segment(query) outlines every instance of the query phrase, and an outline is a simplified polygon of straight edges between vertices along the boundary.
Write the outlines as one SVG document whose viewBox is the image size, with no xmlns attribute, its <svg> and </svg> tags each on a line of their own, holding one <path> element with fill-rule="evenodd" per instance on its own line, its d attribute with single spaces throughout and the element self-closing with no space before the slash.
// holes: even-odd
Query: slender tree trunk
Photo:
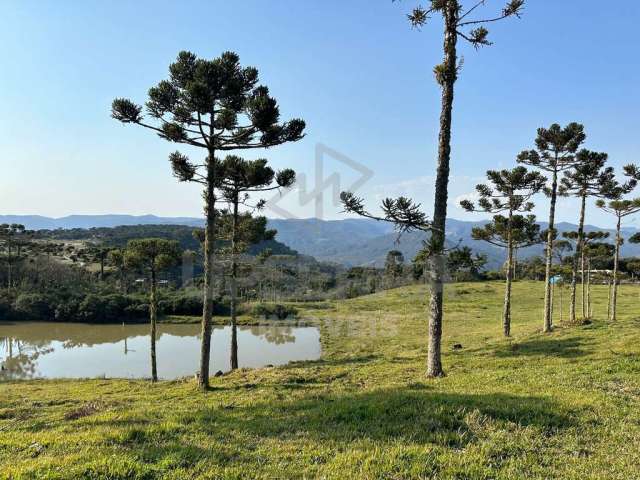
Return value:
<svg viewBox="0 0 640 480">
<path fill-rule="evenodd" d="M 427 377 L 439 377 L 444 375 L 441 360 L 441 345 L 443 314 L 443 298 L 445 266 L 444 250 L 451 148 L 451 129 L 454 94 L 454 86 L 457 74 L 457 36 L 458 6 L 456 1 L 447 2 L 443 14 L 445 22 L 443 72 L 440 81 L 442 89 L 437 173 L 436 177 L 433 222 L 434 229 L 431 236 L 431 260 L 432 264 L 431 273 L 429 330 L 427 372 Z"/>
<path fill-rule="evenodd" d="M 230 285 L 231 297 L 230 302 L 231 324 L 232 329 L 231 336 L 231 350 L 230 357 L 231 369 L 234 370 L 238 368 L 238 355 L 237 332 L 237 260 L 236 258 L 238 218 L 238 196 L 236 192 L 233 204 L 232 234 L 231 245 L 231 276 Z"/>
<path fill-rule="evenodd" d="M 589 318 L 593 318 L 593 313 L 591 295 L 591 261 L 589 257 L 587 260 L 587 310 Z"/>
<path fill-rule="evenodd" d="M 581 256 L 584 231 L 584 224 L 586 204 L 586 195 L 581 195 L 581 205 L 578 230 L 578 235 L 575 254 L 573 257 L 572 266 L 571 297 L 570 300 L 570 323 L 576 323 L 576 296 L 577 284 L 578 264 L 578 260 Z M 584 307 L 583 309 L 583 318 L 584 316 Z"/>
<path fill-rule="evenodd" d="M 204 256 L 204 287 L 203 310 L 201 336 L 200 369 L 198 382 L 200 389 L 207 389 L 209 385 L 211 338 L 212 329 L 211 322 L 213 311 L 214 283 L 213 279 L 214 269 L 215 225 L 215 204 L 216 200 L 215 195 L 215 158 L 213 149 L 210 149 L 207 161 L 207 182 L 206 189 L 204 193 L 205 201 L 205 214 L 206 218 L 205 233 Z"/>
<path fill-rule="evenodd" d="M 581 296 L 582 318 L 585 319 L 590 317 L 589 310 L 589 306 L 588 302 L 586 298 L 586 281 L 585 274 L 586 276 L 585 267 L 586 262 L 584 252 L 584 244 L 581 253 Z"/>
<path fill-rule="evenodd" d="M 12 286 L 13 279 L 12 276 L 13 270 L 12 272 L 13 263 L 11 247 L 11 246 L 10 242 L 7 247 L 7 253 L 8 251 L 7 260 L 8 271 L 7 282 L 7 291 L 11 290 Z"/>
<path fill-rule="evenodd" d="M 618 284 L 618 278 L 619 262 L 621 242 L 621 216 L 618 216 L 617 222 L 616 233 L 616 241 L 614 261 L 613 279 L 613 283 L 611 299 L 611 310 L 610 321 L 616 321 L 617 298 Z"/>
<path fill-rule="evenodd" d="M 503 311 L 503 330 L 504 336 L 508 337 L 510 336 L 511 316 L 511 294 L 513 274 L 513 267 L 514 263 L 513 260 L 514 252 L 512 230 L 513 211 L 510 208 L 508 219 L 507 257 L 506 268 L 506 276 L 505 293 Z"/>
<path fill-rule="evenodd" d="M 553 249 L 555 217 L 555 213 L 557 197 L 557 157 L 556 160 L 556 167 L 553 172 L 550 205 L 549 225 L 548 229 L 546 255 L 545 280 L 545 290 L 544 319 L 543 332 L 547 333 L 551 332 L 553 324 L 552 319 L 552 287 L 551 283 L 552 269 Z"/>
<path fill-rule="evenodd" d="M 150 305 L 150 319 L 151 323 L 150 330 L 151 362 L 152 378 L 152 382 L 158 382 L 156 354 L 156 335 L 157 313 L 157 281 L 155 268 L 152 267 L 151 272 L 151 282 Z"/>
<path fill-rule="evenodd" d="M 609 320 L 611 316 L 611 308 L 612 302 L 611 304 L 612 290 L 612 282 L 610 278 L 607 281 L 608 293 L 607 314 L 607 320 Z"/>
<path fill-rule="evenodd" d="M 553 317 L 554 311 L 554 307 L 555 283 L 551 283 L 550 286 L 550 315 L 552 319 Z"/>
</svg>

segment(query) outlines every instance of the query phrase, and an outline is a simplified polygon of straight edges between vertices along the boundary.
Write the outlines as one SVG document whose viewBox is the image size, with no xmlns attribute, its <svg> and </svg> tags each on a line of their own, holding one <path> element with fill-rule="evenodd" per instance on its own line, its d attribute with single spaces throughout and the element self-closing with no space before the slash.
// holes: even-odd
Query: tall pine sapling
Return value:
<svg viewBox="0 0 640 480">
<path fill-rule="evenodd" d="M 545 290 L 543 332 L 550 332 L 552 328 L 552 307 L 551 288 L 553 243 L 556 236 L 555 225 L 555 218 L 559 181 L 559 174 L 564 171 L 573 168 L 576 162 L 575 155 L 581 144 L 585 141 L 584 127 L 577 123 L 571 123 L 563 128 L 556 123 L 547 128 L 538 128 L 536 141 L 536 150 L 522 151 L 516 161 L 532 166 L 549 173 L 551 177 L 550 182 L 545 191 L 550 198 L 549 221 L 546 243 Z"/>
<path fill-rule="evenodd" d="M 503 309 L 503 334 L 509 337 L 511 325 L 511 293 L 513 277 L 514 255 L 515 249 L 538 243 L 539 239 L 539 228 L 535 223 L 535 216 L 523 217 L 516 212 L 530 212 L 535 205 L 529 199 L 543 188 L 546 179 L 538 172 L 530 172 L 524 167 L 520 166 L 510 170 L 490 170 L 486 173 L 491 184 L 480 184 L 475 187 L 480 198 L 477 207 L 469 200 L 460 201 L 461 206 L 468 211 L 480 211 L 490 213 L 497 213 L 506 212 L 507 216 L 496 215 L 493 222 L 482 228 L 474 228 L 472 234 L 474 239 L 482 240 L 505 247 L 507 251 L 505 295 Z"/>
<path fill-rule="evenodd" d="M 34 232 L 25 228 L 23 224 L 0 224 L 0 252 L 7 266 L 7 290 L 9 290 L 14 286 L 15 280 L 14 275 L 16 266 L 19 261 L 23 259 L 24 255 L 27 251 L 27 248 L 32 246 L 31 242 Z"/>
<path fill-rule="evenodd" d="M 496 214 L 491 222 L 482 227 L 473 227 L 472 232 L 472 239 L 484 241 L 507 250 L 505 297 L 503 307 L 503 335 L 510 336 L 511 329 L 511 289 L 513 278 L 513 251 L 518 248 L 523 248 L 540 243 L 540 229 L 534 215 L 526 215 L 512 214 L 511 218 Z"/>
<path fill-rule="evenodd" d="M 253 229 L 242 229 L 243 225 L 251 225 L 248 221 L 241 222 L 240 204 L 246 206 L 251 194 L 266 192 L 276 189 L 291 187 L 295 181 L 295 171 L 288 169 L 276 172 L 267 165 L 267 160 L 262 159 L 251 161 L 246 160 L 234 155 L 228 155 L 221 164 L 222 178 L 222 194 L 226 202 L 230 204 L 231 229 L 230 236 L 230 253 L 231 257 L 230 276 L 230 309 L 232 333 L 230 362 L 232 369 L 238 369 L 237 318 L 237 298 L 238 254 L 242 253 L 250 243 L 256 243 L 261 240 L 252 235 L 257 230 Z M 257 206 L 261 207 L 264 202 L 260 200 Z"/>
<path fill-rule="evenodd" d="M 427 377 L 439 377 L 444 375 L 441 359 L 441 345 L 443 314 L 443 287 L 445 271 L 445 235 L 451 150 L 451 132 L 454 89 L 460 69 L 458 61 L 458 39 L 468 42 L 475 48 L 491 45 L 488 36 L 487 24 L 511 17 L 520 17 L 524 6 L 524 0 L 509 0 L 503 9 L 496 16 L 484 18 L 477 17 L 486 0 L 471 1 L 466 9 L 462 0 L 430 0 L 426 6 L 418 6 L 407 16 L 413 27 L 420 28 L 427 24 L 434 14 L 438 14 L 442 17 L 444 26 L 443 51 L 443 62 L 434 68 L 435 79 L 441 88 L 441 106 L 438 148 L 438 155 L 433 216 L 433 230 L 430 240 L 430 308 Z"/>
<path fill-rule="evenodd" d="M 258 71 L 251 67 L 241 67 L 238 54 L 227 52 L 212 60 L 199 59 L 193 53 L 182 51 L 169 69 L 169 80 L 164 80 L 150 89 L 146 109 L 149 119 L 145 119 L 142 107 L 127 99 L 119 98 L 112 102 L 112 117 L 124 123 L 133 123 L 154 131 L 165 140 L 203 149 L 206 153 L 202 160 L 194 162 L 180 152 L 171 153 L 170 160 L 174 174 L 179 181 L 200 183 L 203 187 L 205 219 L 204 264 L 204 290 L 200 360 L 199 385 L 203 389 L 209 386 L 209 367 L 211 343 L 211 322 L 214 295 L 213 280 L 214 259 L 216 190 L 221 184 L 217 170 L 219 161 L 216 157 L 217 152 L 223 151 L 266 148 L 300 140 L 303 136 L 305 122 L 299 119 L 281 123 L 277 102 L 270 95 L 267 87 L 258 84 Z"/>
<path fill-rule="evenodd" d="M 148 275 L 149 287 L 150 339 L 152 382 L 158 381 L 156 353 L 156 334 L 158 299 L 157 294 L 158 274 L 175 265 L 179 262 L 181 253 L 178 242 L 164 239 L 151 238 L 130 240 L 127 244 L 124 256 L 127 267 L 141 270 Z"/>
</svg>

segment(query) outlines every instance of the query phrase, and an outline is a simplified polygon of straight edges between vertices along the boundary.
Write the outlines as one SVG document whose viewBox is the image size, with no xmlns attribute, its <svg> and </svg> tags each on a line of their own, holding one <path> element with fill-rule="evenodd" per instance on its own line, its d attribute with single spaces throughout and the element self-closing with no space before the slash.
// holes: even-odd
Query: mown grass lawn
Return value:
<svg viewBox="0 0 640 480">
<path fill-rule="evenodd" d="M 559 292 L 557 297 L 555 333 L 540 334 L 543 284 L 519 281 L 514 288 L 513 338 L 502 340 L 500 320 L 503 287 L 501 283 L 454 284 L 447 287 L 444 351 L 445 379 L 425 379 L 425 289 L 413 286 L 305 311 L 314 316 L 322 331 L 323 357 L 320 361 L 251 371 L 243 370 L 212 380 L 212 390 L 199 394 L 192 379 L 152 385 L 143 381 L 107 380 L 6 382 L 0 385 L 0 478 L 89 478 L 93 479 L 166 478 L 277 478 L 394 479 L 417 478 L 492 479 L 549 478 L 576 479 L 640 479 L 640 286 L 622 287 L 618 323 L 606 323 L 606 289 L 597 286 L 594 324 L 581 326 L 559 325 Z M 566 319 L 568 292 L 563 293 Z M 462 350 L 452 350 L 454 343 L 462 344 Z"/>
</svg>

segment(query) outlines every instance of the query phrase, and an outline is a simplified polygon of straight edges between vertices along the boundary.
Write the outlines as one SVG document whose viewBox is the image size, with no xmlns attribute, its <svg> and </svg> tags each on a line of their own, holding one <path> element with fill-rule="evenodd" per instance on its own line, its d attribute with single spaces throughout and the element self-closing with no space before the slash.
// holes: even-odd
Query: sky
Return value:
<svg viewBox="0 0 640 480">
<path fill-rule="evenodd" d="M 0 0 L 0 214 L 37 214 L 57 217 L 72 214 L 153 214 L 165 216 L 202 216 L 202 202 L 198 186 L 178 183 L 171 174 L 167 156 L 178 147 L 137 126 L 121 124 L 110 118 L 110 103 L 117 96 L 144 103 L 148 88 L 167 77 L 168 66 L 182 49 L 210 59 L 229 49 L 238 53 L 243 65 L 258 67 L 261 80 L 278 100 L 283 118 L 303 118 L 307 124 L 306 136 L 301 142 L 263 151 L 242 152 L 248 158 L 266 157 L 277 168 L 294 168 L 301 178 L 295 189 L 271 203 L 266 216 L 345 218 L 333 193 L 363 184 L 356 191 L 374 210 L 382 197 L 404 195 L 416 199 L 429 214 L 432 210 L 441 93 L 433 78 L 432 67 L 442 61 L 442 22 L 436 16 L 421 30 L 410 29 L 405 16 L 417 3 L 413 0 L 323 0 L 145 1 Z M 639 111 L 640 107 L 637 24 L 640 20 L 640 1 L 610 2 L 604 9 L 601 0 L 527 0 L 523 17 L 489 25 L 493 46 L 477 49 L 461 44 L 462 65 L 454 105 L 449 217 L 480 220 L 484 215 L 464 213 L 458 205 L 491 168 L 513 168 L 518 151 L 532 148 L 537 127 L 575 121 L 585 124 L 588 149 L 609 152 L 612 167 L 640 161 Z M 559 221 L 577 222 L 577 202 L 562 199 L 558 214 Z M 613 220 L 590 205 L 586 222 L 611 227 Z M 547 218 L 548 200 L 538 196 L 536 212 L 542 221 Z M 483 11 L 490 15 L 501 9 L 502 1 L 488 0 Z"/>
</svg>

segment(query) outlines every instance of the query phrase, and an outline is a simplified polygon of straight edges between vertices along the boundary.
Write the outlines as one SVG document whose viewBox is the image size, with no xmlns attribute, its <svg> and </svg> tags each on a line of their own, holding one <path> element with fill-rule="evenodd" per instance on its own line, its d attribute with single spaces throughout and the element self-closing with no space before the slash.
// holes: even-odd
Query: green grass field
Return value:
<svg viewBox="0 0 640 480">
<path fill-rule="evenodd" d="M 454 284 L 446 290 L 446 320 L 443 346 L 446 378 L 431 380 L 424 378 L 426 337 L 425 292 L 422 287 L 408 287 L 305 311 L 322 329 L 323 358 L 319 361 L 258 370 L 243 370 L 212 380 L 212 391 L 199 394 L 192 379 L 154 384 L 142 381 L 111 380 L 6 382 L 0 385 L 0 478 L 128 479 L 133 478 L 205 478 L 450 479 L 629 479 L 640 478 L 640 286 L 622 286 L 618 323 L 606 324 L 606 290 L 597 286 L 593 325 L 573 326 L 559 324 L 559 303 L 556 307 L 556 331 L 547 335 L 540 334 L 543 284 L 519 281 L 514 287 L 513 338 L 501 339 L 502 283 Z M 566 321 L 568 292 L 563 292 Z M 462 343 L 462 350 L 452 350 L 453 343 Z"/>
</svg>

